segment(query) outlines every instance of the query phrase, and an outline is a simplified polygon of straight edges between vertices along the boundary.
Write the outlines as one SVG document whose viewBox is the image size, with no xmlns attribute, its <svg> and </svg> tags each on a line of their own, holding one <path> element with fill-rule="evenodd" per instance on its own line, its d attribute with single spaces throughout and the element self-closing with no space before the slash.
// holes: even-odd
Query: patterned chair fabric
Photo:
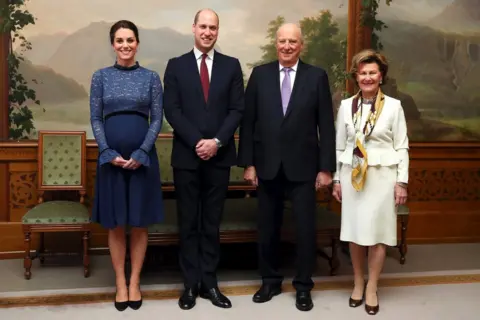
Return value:
<svg viewBox="0 0 480 320">
<path fill-rule="evenodd" d="M 43 138 L 43 147 L 42 154 L 43 158 L 42 169 L 42 186 L 81 186 L 82 148 L 82 137 L 79 135 L 45 135 Z"/>
<path fill-rule="evenodd" d="M 162 183 L 166 185 L 173 184 L 173 170 L 170 164 L 171 155 L 172 149 L 172 138 L 158 138 L 155 144 L 158 158 L 159 159 L 160 175 Z"/>
<path fill-rule="evenodd" d="M 63 201 L 49 201 L 40 204 L 31 209 L 22 219 L 23 224 L 86 224 L 90 222 L 89 213 L 87 207 L 79 202 Z"/>
<path fill-rule="evenodd" d="M 39 152 L 39 170 L 41 170 L 41 182 L 39 185 L 40 192 L 44 187 L 53 187 L 57 190 L 64 190 L 73 186 L 82 189 L 82 174 L 83 162 L 86 158 L 82 155 L 83 145 L 83 132 L 78 134 L 62 134 L 62 132 L 51 132 L 45 133 L 41 132 L 39 136 L 42 148 Z M 22 219 L 22 224 L 84 224 L 90 222 L 90 217 L 87 206 L 79 202 L 69 201 L 49 201 L 40 203 L 26 213 Z"/>
</svg>

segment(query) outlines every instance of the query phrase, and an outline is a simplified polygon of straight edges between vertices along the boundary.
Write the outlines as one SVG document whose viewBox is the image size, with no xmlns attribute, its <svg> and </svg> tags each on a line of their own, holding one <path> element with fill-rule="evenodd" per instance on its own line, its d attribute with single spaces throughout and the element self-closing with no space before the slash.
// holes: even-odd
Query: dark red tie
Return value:
<svg viewBox="0 0 480 320">
<path fill-rule="evenodd" d="M 207 66 L 205 60 L 207 58 L 207 54 L 203 54 L 202 57 L 200 68 L 200 74 L 201 82 L 204 94 L 205 99 L 206 103 L 208 101 L 209 85 L 209 75 Z"/>
</svg>

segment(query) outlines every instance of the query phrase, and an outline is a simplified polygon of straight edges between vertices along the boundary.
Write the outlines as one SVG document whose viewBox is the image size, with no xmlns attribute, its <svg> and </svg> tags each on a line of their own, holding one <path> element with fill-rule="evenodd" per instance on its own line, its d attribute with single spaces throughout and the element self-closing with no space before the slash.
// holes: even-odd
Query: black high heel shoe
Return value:
<svg viewBox="0 0 480 320">
<path fill-rule="evenodd" d="M 143 298 L 142 298 L 139 300 L 133 301 L 129 300 L 128 303 L 129 307 L 133 309 L 133 310 L 137 310 L 141 307 L 143 302 Z M 141 292 L 139 288 L 140 294 Z"/>
<path fill-rule="evenodd" d="M 133 301 L 128 301 L 128 306 L 134 310 L 138 310 L 142 305 L 143 301 L 143 299 L 139 299 L 141 300 Z"/>
<path fill-rule="evenodd" d="M 128 301 L 117 302 L 115 299 L 114 304 L 114 305 L 117 310 L 122 312 L 123 311 L 127 309 L 129 305 L 129 301 L 127 300 Z M 115 298 L 116 300 L 116 297 Z"/>
<path fill-rule="evenodd" d="M 363 294 L 361 299 L 353 299 L 350 295 L 349 302 L 349 306 L 353 308 L 354 308 L 358 307 L 362 305 L 365 298 L 366 283 L 364 286 Z"/>
<path fill-rule="evenodd" d="M 375 306 L 371 306 L 365 303 L 365 311 L 370 315 L 375 315 L 377 314 L 379 310 L 378 293 L 377 294 L 377 305 Z"/>
<path fill-rule="evenodd" d="M 355 308 L 361 306 L 363 303 L 364 298 L 362 296 L 362 299 L 354 299 L 350 297 L 349 300 L 349 306 L 353 308 Z"/>
</svg>

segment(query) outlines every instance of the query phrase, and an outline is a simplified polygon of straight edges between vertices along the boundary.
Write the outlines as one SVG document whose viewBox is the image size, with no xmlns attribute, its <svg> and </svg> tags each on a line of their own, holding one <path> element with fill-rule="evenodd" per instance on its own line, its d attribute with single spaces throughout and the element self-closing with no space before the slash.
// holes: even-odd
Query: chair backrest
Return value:
<svg viewBox="0 0 480 320">
<path fill-rule="evenodd" d="M 157 138 L 155 145 L 159 162 L 159 166 L 161 179 L 163 185 L 173 185 L 173 170 L 170 164 L 171 155 L 172 151 L 172 146 L 173 138 L 161 136 Z"/>
<path fill-rule="evenodd" d="M 86 191 L 86 131 L 39 131 L 38 140 L 38 191 L 57 190 L 77 190 L 83 193 Z"/>
</svg>

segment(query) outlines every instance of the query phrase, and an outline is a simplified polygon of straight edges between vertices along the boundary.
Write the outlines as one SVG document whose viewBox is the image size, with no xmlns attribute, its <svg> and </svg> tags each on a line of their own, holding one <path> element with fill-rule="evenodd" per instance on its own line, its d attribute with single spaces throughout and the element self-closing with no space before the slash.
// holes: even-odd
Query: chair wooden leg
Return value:
<svg viewBox="0 0 480 320">
<path fill-rule="evenodd" d="M 340 265 L 340 263 L 338 255 L 339 239 L 333 238 L 332 237 L 332 242 L 331 247 L 332 245 L 332 251 L 330 265 L 330 275 L 333 276 L 337 274 L 337 271 Z"/>
<path fill-rule="evenodd" d="M 45 258 L 43 254 L 44 254 L 45 250 L 45 234 L 46 233 L 42 232 L 40 234 L 40 240 L 39 250 L 38 254 L 41 265 L 43 265 L 45 261 Z"/>
<path fill-rule="evenodd" d="M 400 258 L 400 264 L 405 264 L 406 260 L 405 256 L 406 256 L 408 250 L 406 240 L 406 234 L 408 226 L 408 215 L 405 215 L 401 217 L 401 241 L 399 246 Z"/>
<path fill-rule="evenodd" d="M 25 270 L 24 275 L 25 279 L 29 280 L 31 277 L 31 272 L 32 260 L 30 255 L 31 243 L 31 232 L 25 232 L 24 237 L 25 235 L 24 242 L 25 247 L 24 266 Z"/>
<path fill-rule="evenodd" d="M 89 231 L 85 231 L 83 235 L 83 259 L 84 273 L 84 277 L 89 277 L 90 273 L 90 266 L 89 247 L 89 243 L 90 233 Z"/>
</svg>

